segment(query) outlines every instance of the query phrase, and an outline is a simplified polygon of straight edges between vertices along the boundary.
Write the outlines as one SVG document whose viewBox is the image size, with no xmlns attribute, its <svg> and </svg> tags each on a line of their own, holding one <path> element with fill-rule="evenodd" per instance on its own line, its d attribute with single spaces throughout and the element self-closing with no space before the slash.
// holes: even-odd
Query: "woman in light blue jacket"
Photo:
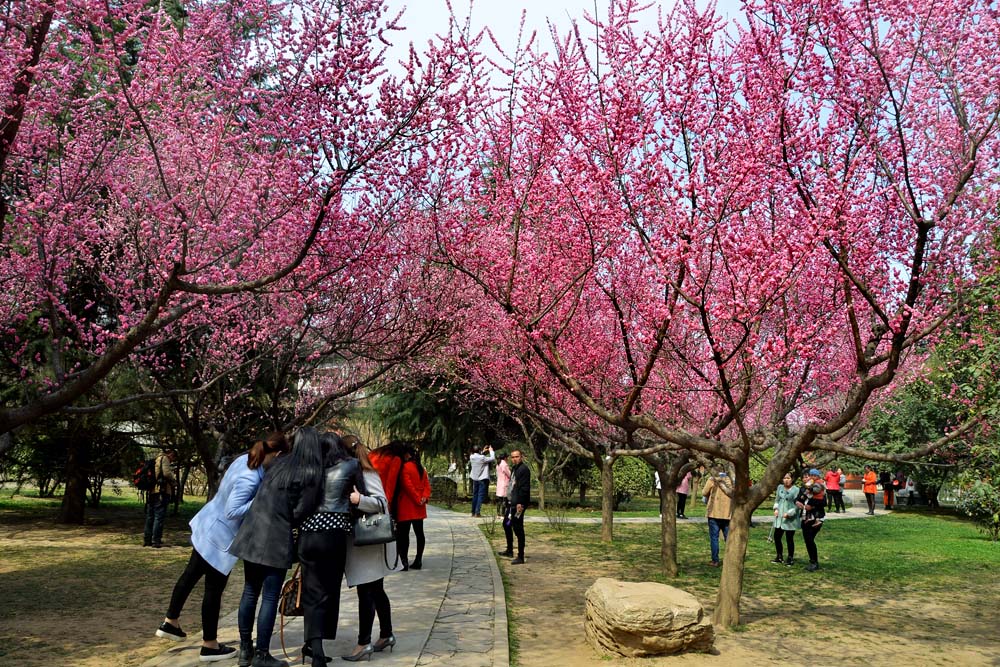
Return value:
<svg viewBox="0 0 1000 667">
<path fill-rule="evenodd" d="M 239 558 L 228 553 L 228 549 L 242 522 L 262 481 L 265 469 L 275 457 L 289 449 L 288 443 L 283 434 L 275 433 L 254 444 L 249 451 L 232 462 L 224 475 L 217 493 L 190 521 L 193 549 L 187 566 L 175 585 L 166 616 L 156 632 L 157 636 L 177 641 L 183 640 L 187 636 L 180 627 L 179 618 L 188 596 L 201 578 L 205 578 L 205 591 L 202 606 L 202 624 L 203 638 L 199 661 L 205 662 L 223 660 L 233 656 L 236 649 L 217 643 L 218 621 L 222 594 L 226 586 L 229 574 Z"/>
<path fill-rule="evenodd" d="M 794 556 L 794 533 L 801 528 L 801 512 L 795 504 L 799 489 L 793 485 L 793 478 L 790 472 L 783 476 L 782 485 L 778 487 L 775 494 L 774 511 L 774 541 L 776 552 L 776 558 L 771 562 L 778 564 L 792 565 Z M 787 546 L 787 560 L 783 560 L 782 536 L 784 536 Z"/>
</svg>

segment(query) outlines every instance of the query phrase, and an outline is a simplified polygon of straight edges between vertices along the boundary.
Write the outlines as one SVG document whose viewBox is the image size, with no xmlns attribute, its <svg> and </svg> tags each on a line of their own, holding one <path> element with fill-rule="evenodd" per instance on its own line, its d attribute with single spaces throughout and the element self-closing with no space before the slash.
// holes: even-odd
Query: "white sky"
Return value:
<svg viewBox="0 0 1000 667">
<path fill-rule="evenodd" d="M 606 17 L 609 0 L 476 0 L 471 10 L 473 34 L 487 25 L 507 51 L 513 51 L 517 38 L 522 11 L 526 11 L 525 36 L 535 29 L 545 45 L 549 45 L 547 20 L 551 21 L 563 33 L 574 19 L 585 27 L 584 12 L 593 14 L 596 6 L 598 19 Z M 446 0 L 387 0 L 391 15 L 405 7 L 402 23 L 407 27 L 406 33 L 397 33 L 391 38 L 397 43 L 394 51 L 403 56 L 412 40 L 419 52 L 433 35 L 447 29 L 449 11 Z M 741 16 L 741 0 L 717 0 L 717 12 L 731 20 Z M 452 9 L 461 22 L 470 14 L 469 0 L 453 0 Z M 656 6 L 646 12 L 649 28 L 655 26 Z M 674 6 L 673 0 L 658 0 L 657 4 L 667 8 Z M 707 0 L 698 0 L 698 6 L 707 6 Z"/>
</svg>

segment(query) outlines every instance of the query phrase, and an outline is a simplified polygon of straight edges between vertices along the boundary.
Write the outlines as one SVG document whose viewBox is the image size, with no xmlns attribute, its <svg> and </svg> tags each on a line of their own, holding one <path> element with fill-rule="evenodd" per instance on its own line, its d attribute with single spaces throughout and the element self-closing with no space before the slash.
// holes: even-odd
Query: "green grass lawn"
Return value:
<svg viewBox="0 0 1000 667">
<path fill-rule="evenodd" d="M 796 601 L 801 595 L 805 582 L 817 596 L 837 598 L 878 591 L 880 595 L 906 591 L 931 595 L 986 578 L 995 584 L 1000 563 L 1000 546 L 985 539 L 969 521 L 947 513 L 916 512 L 877 516 L 873 518 L 827 521 L 817 540 L 821 569 L 819 575 L 807 573 L 799 566 L 787 567 L 771 564 L 775 547 L 766 541 L 767 524 L 752 528 L 746 563 L 744 594 L 751 597 L 775 597 L 782 601 Z M 658 557 L 660 535 L 656 525 L 616 524 L 613 544 L 602 543 L 593 527 L 567 524 L 558 529 L 541 523 L 547 536 L 560 546 L 583 547 L 595 561 L 615 563 L 632 580 L 665 582 L 710 598 L 717 588 L 718 570 L 707 565 L 709 558 L 707 525 L 678 525 L 678 562 L 682 574 L 675 580 L 662 576 Z M 796 560 L 803 565 L 808 559 L 800 534 L 796 534 Z"/>
<path fill-rule="evenodd" d="M 643 659 L 650 667 L 677 664 L 728 667 L 735 665 L 822 663 L 861 667 L 877 664 L 884 655 L 912 667 L 995 665 L 1000 646 L 995 623 L 1000 602 L 1000 544 L 991 543 L 968 520 L 950 513 L 923 510 L 828 521 L 818 536 L 820 570 L 806 572 L 807 555 L 800 534 L 796 534 L 796 564 L 791 567 L 769 563 L 775 554 L 774 545 L 766 541 L 768 526 L 763 520 L 750 532 L 741 601 L 741 624 L 729 630 L 717 629 L 716 650 L 712 655 Z M 613 543 L 602 543 L 598 525 L 541 522 L 526 528 L 528 565 L 516 569 L 500 561 L 501 568 L 511 572 L 510 612 L 519 641 L 518 664 L 528 667 L 568 664 L 591 667 L 605 663 L 582 638 L 586 590 L 598 577 L 667 584 L 695 595 L 709 614 L 714 610 L 721 572 L 709 565 L 708 531 L 705 523 L 682 523 L 677 530 L 679 576 L 671 578 L 661 573 L 659 524 L 615 524 Z M 548 638 L 559 635 L 563 653 L 547 647 Z"/>
<path fill-rule="evenodd" d="M 550 493 L 546 498 L 547 510 L 538 510 L 538 496 L 532 496 L 531 512 L 537 515 L 547 512 L 564 514 L 568 517 L 584 517 L 601 518 L 601 496 L 588 495 L 581 505 L 579 497 L 565 498 Z M 615 517 L 628 518 L 654 517 L 660 515 L 660 499 L 644 496 L 633 499 L 626 503 L 615 513 Z M 688 501 L 683 514 L 689 518 L 705 518 L 705 506 L 698 497 L 688 495 Z M 472 513 L 472 499 L 460 496 L 451 509 L 466 514 Z M 771 516 L 771 504 L 766 502 L 754 511 L 754 516 Z M 483 509 L 483 515 L 494 509 L 492 490 L 489 498 Z M 434 503 L 433 497 L 430 503 Z"/>
</svg>

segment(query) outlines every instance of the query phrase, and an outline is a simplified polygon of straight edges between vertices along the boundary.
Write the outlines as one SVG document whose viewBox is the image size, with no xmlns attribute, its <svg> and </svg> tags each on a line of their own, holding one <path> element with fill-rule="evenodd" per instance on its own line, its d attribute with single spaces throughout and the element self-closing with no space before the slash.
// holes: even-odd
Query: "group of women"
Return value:
<svg viewBox="0 0 1000 667">
<path fill-rule="evenodd" d="M 793 565 L 795 549 L 794 533 L 801 528 L 809 559 L 806 570 L 813 571 L 818 569 L 818 552 L 815 540 L 825 519 L 826 490 L 818 469 L 811 469 L 803 474 L 801 487 L 795 486 L 792 474 L 786 473 L 775 493 L 774 510 L 774 541 L 777 557 L 771 562 L 788 566 Z M 783 555 L 783 539 L 787 548 L 787 559 Z"/>
<path fill-rule="evenodd" d="M 366 513 L 383 512 L 398 504 L 397 516 L 402 526 L 405 507 L 407 528 L 419 522 L 417 559 L 409 566 L 419 570 L 424 545 L 422 523 L 431 489 L 415 451 L 397 442 L 370 454 L 364 444 L 355 436 L 343 437 L 304 426 L 296 431 L 291 448 L 283 434 L 272 434 L 230 464 L 215 495 L 191 521 L 193 550 L 187 566 L 174 588 L 167 614 L 156 635 L 178 641 L 187 636 L 180 628 L 179 618 L 186 599 L 200 578 L 206 580 L 202 612 L 203 640 L 199 659 L 206 662 L 232 658 L 238 651 L 216 641 L 221 597 L 230 573 L 238 560 L 243 559 L 245 582 L 238 615 L 240 638 L 239 667 L 288 667 L 269 653 L 282 585 L 294 560 L 301 564 L 304 631 L 303 659 L 311 657 L 313 666 L 327 664 L 322 640 L 335 639 L 339 615 L 341 582 L 346 578 L 349 586 L 356 587 L 359 605 L 358 644 L 352 653 L 341 657 L 354 662 L 396 645 L 391 620 L 391 606 L 383 585 L 385 575 L 407 565 L 405 548 L 398 560 L 396 544 L 355 546 L 352 537 L 352 512 Z M 380 636 L 373 643 L 371 637 L 375 616 L 379 618 Z M 256 646 L 251 640 L 256 619 Z M 412 493 L 406 486 L 415 477 Z"/>
</svg>

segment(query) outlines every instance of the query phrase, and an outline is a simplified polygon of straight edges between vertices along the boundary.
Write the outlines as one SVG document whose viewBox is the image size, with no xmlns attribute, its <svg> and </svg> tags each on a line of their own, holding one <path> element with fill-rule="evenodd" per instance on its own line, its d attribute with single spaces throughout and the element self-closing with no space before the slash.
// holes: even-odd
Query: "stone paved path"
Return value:
<svg viewBox="0 0 1000 667">
<path fill-rule="evenodd" d="M 473 520 L 463 514 L 431 507 L 425 526 L 427 541 L 423 570 L 394 574 L 386 578 L 385 587 L 392 603 L 393 627 L 397 642 L 393 651 L 374 655 L 372 662 L 389 667 L 505 667 L 510 663 L 507 636 L 507 619 L 502 582 L 491 547 Z M 355 591 L 343 586 L 338 639 L 324 643 L 327 654 L 335 657 L 351 652 L 355 646 L 357 622 L 357 601 Z M 169 646 L 161 655 L 145 663 L 143 667 L 194 667 L 198 662 L 199 637 L 190 632 L 187 642 Z M 301 662 L 299 649 L 302 644 L 302 620 L 294 619 L 285 627 L 285 640 L 290 662 Z M 234 611 L 220 621 L 219 640 L 225 643 L 239 645 Z M 181 620 L 189 625 L 197 625 L 201 599 L 199 587 L 188 602 Z M 271 653 L 284 659 L 277 630 L 271 644 Z M 242 577 L 238 574 L 230 580 L 229 586 L 242 586 Z M 216 663 L 223 667 L 235 666 L 235 659 Z M 411 558 L 416 545 L 411 537 Z M 160 618 L 151 621 L 152 632 Z M 333 665 L 347 663 L 335 658 Z"/>
</svg>

